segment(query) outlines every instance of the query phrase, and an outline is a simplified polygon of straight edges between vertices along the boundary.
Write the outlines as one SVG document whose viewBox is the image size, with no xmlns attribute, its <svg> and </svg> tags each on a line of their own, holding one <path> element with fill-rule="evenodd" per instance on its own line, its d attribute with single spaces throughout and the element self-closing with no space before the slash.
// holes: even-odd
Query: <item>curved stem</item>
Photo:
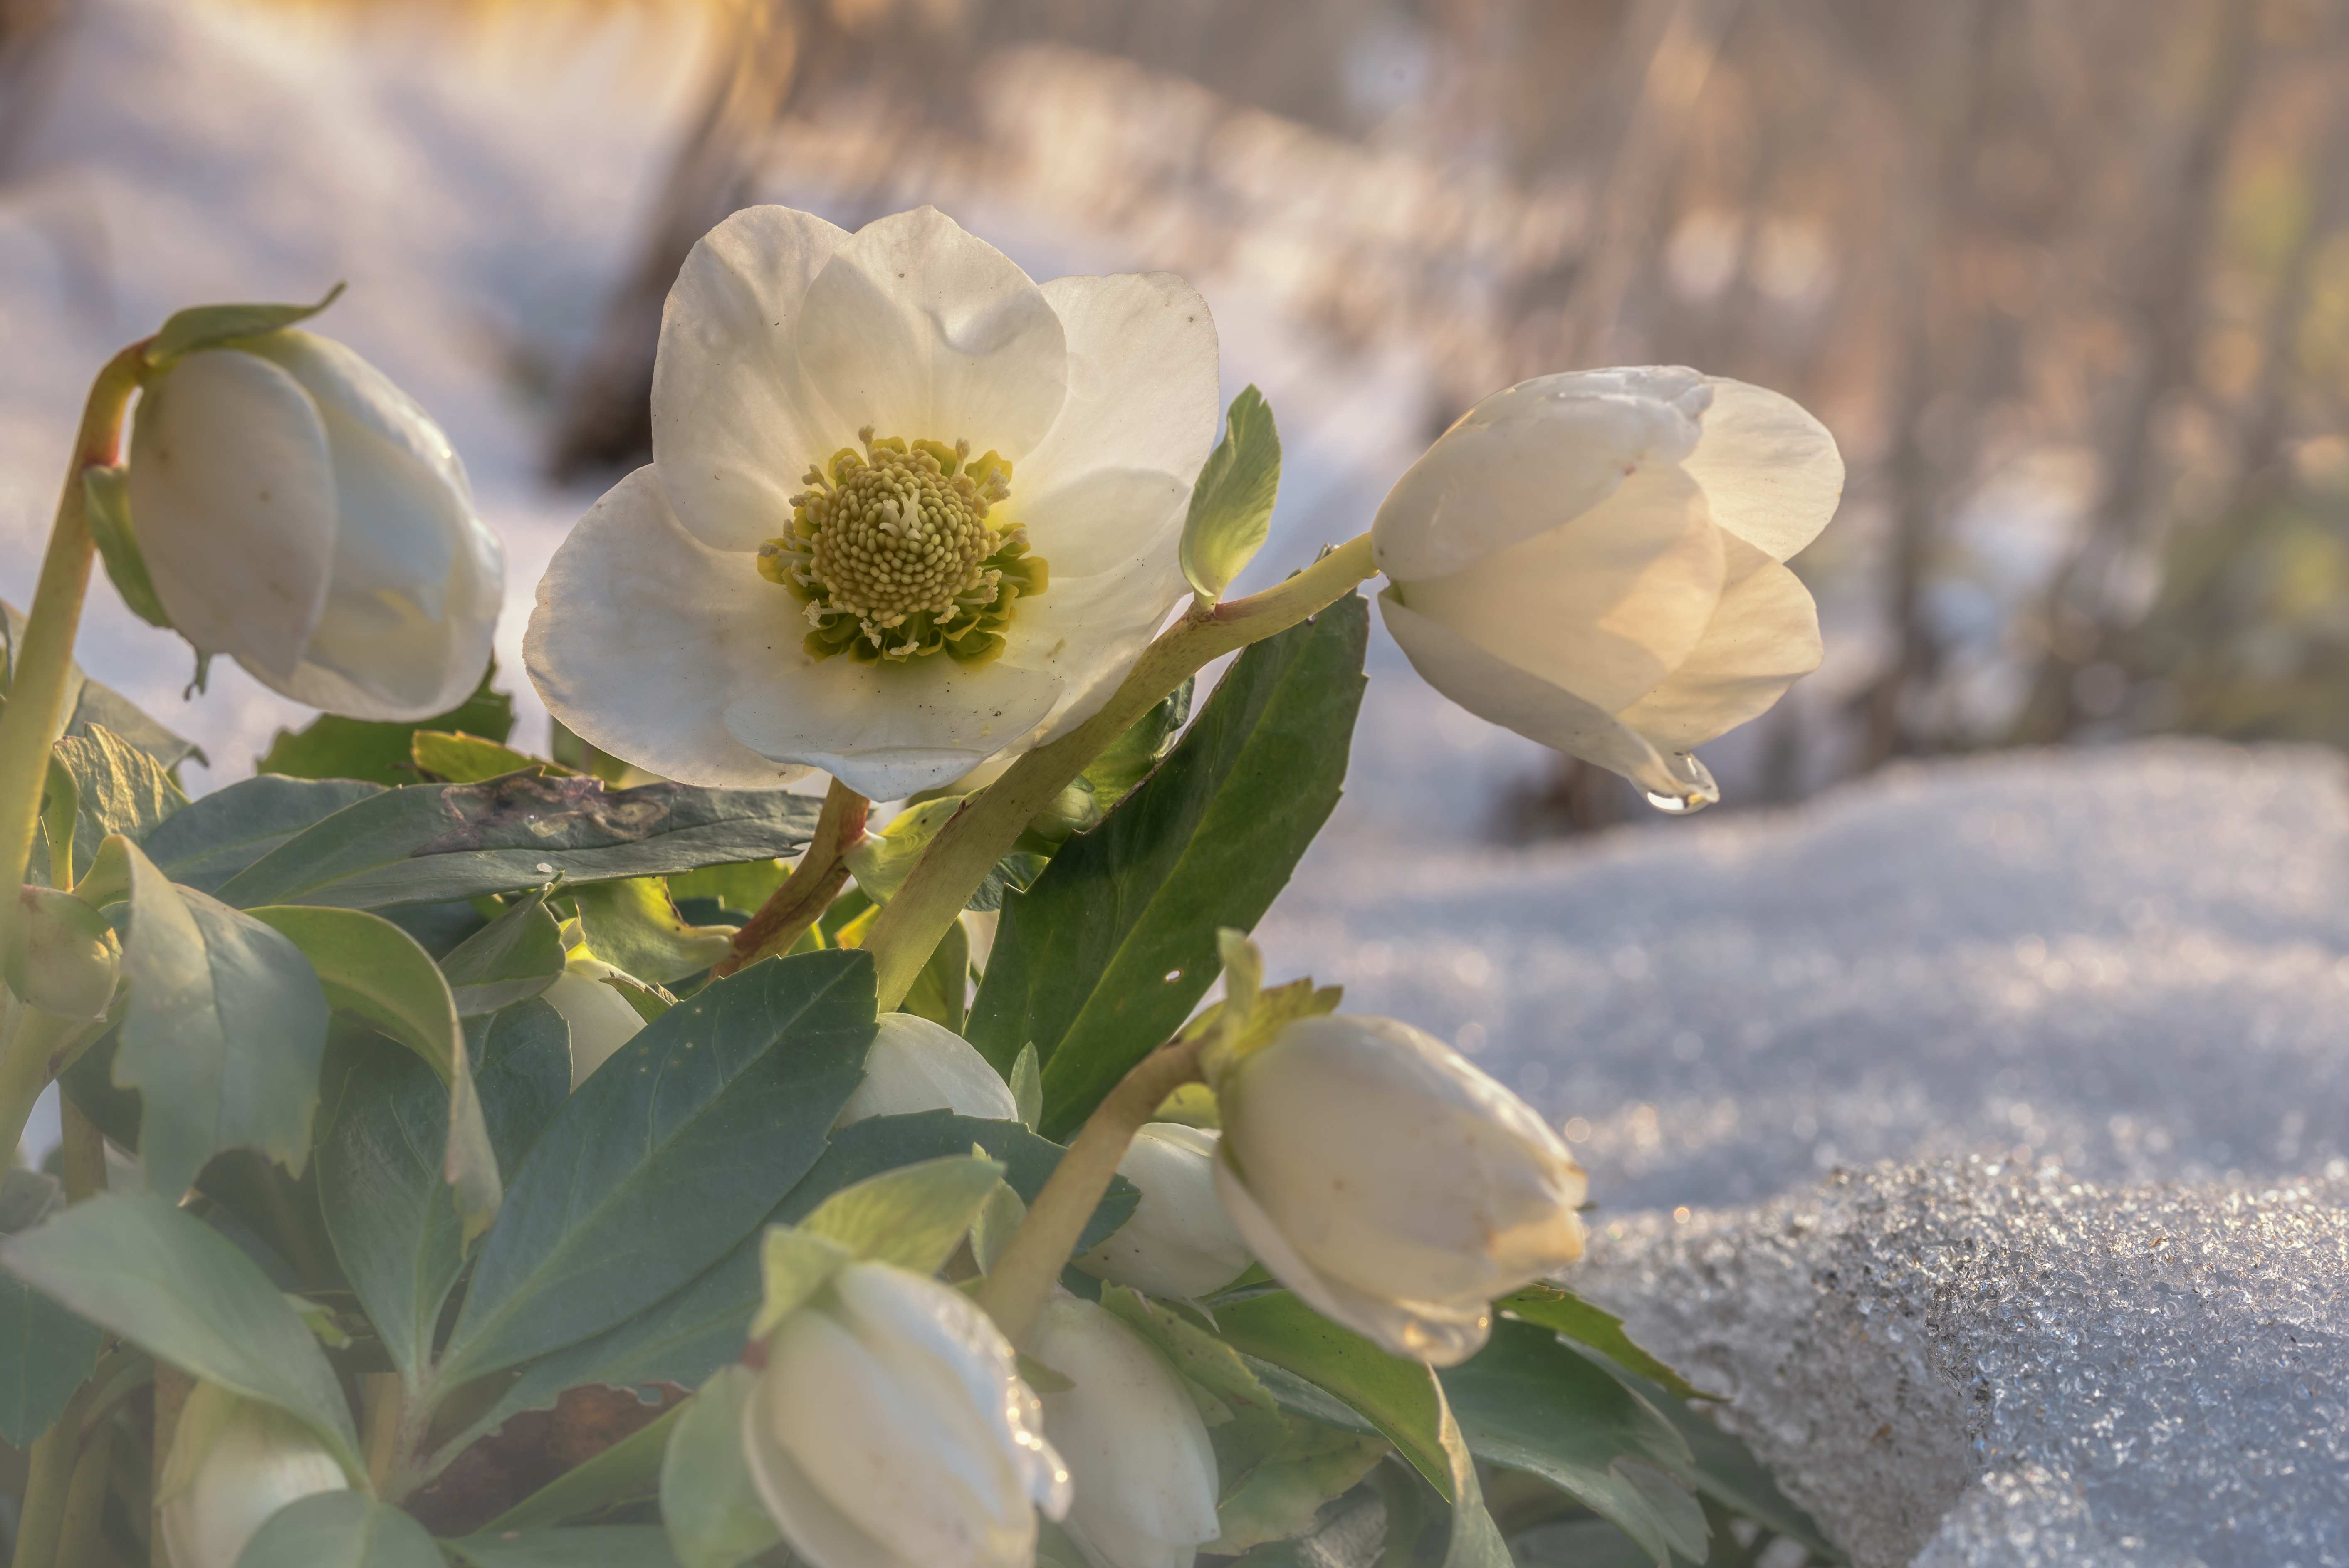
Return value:
<svg viewBox="0 0 2349 1568">
<path fill-rule="evenodd" d="M 843 856 L 864 837 L 871 802 L 835 777 L 828 789 L 813 836 L 790 875 L 749 921 L 734 934 L 731 950 L 712 966 L 712 978 L 723 978 L 761 959 L 787 950 L 823 914 L 850 875 Z"/>
<path fill-rule="evenodd" d="M 1060 739 L 1024 754 L 994 784 L 970 796 L 940 831 L 897 894 L 881 909 L 864 945 L 875 957 L 882 1010 L 892 1010 L 904 999 L 945 930 L 1031 819 L 1125 730 L 1211 660 L 1291 627 L 1336 601 L 1376 572 L 1367 533 L 1328 552 L 1311 566 L 1263 593 L 1209 607 L 1197 602 L 1143 652 L 1128 677 L 1100 711 Z"/>
<path fill-rule="evenodd" d="M 1016 1347 L 1027 1338 L 1134 1137 L 1177 1086 L 1201 1079 L 1198 1041 L 1164 1046 L 1134 1066 L 1095 1110 L 1080 1131 L 977 1293 L 976 1298 Z"/>
</svg>

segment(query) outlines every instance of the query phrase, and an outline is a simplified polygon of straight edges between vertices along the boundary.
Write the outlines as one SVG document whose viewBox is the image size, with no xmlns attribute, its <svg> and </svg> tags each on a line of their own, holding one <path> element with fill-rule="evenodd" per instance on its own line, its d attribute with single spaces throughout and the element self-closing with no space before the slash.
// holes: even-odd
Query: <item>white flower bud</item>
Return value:
<svg viewBox="0 0 2349 1568">
<path fill-rule="evenodd" d="M 160 1487 L 160 1524 L 171 1568 L 234 1568 L 249 1542 L 269 1518 L 287 1505 L 313 1493 L 345 1489 L 349 1483 L 341 1467 L 300 1421 L 272 1407 L 242 1398 L 211 1384 L 199 1384 L 182 1408 Z"/>
<path fill-rule="evenodd" d="M 1058 1520 L 1069 1508 L 1070 1473 L 1043 1436 L 1037 1397 L 1018 1376 L 1011 1347 L 984 1312 L 962 1293 L 927 1276 L 877 1262 L 844 1266 L 815 1299 L 786 1318 L 766 1343 L 766 1363 L 743 1414 L 745 1460 L 765 1506 L 795 1554 L 816 1568 L 1030 1568 L 1037 1546 L 1036 1509 Z"/>
<path fill-rule="evenodd" d="M 22 889 L 19 922 L 14 934 L 17 946 L 8 954 L 7 977 L 10 987 L 33 1008 L 63 1017 L 92 1020 L 106 1012 L 115 989 L 120 964 L 120 946 L 104 918 L 81 899 L 57 889 L 28 886 Z"/>
<path fill-rule="evenodd" d="M 1584 1176 L 1555 1133 L 1522 1100 L 1428 1034 L 1394 1020 L 1332 1014 L 1289 1023 L 1269 1044 L 1219 1067 L 1215 1085 L 1225 1127 L 1216 1172 L 1219 1194 L 1240 1233 L 1270 1272 L 1320 1313 L 1399 1354 L 1446 1366 L 1473 1355 L 1489 1334 L 1490 1301 L 1576 1260 L 1583 1250 Z"/>
<path fill-rule="evenodd" d="M 367 720 L 413 720 L 443 711 L 464 700 L 481 678 L 502 593 L 502 549 L 474 512 L 464 469 L 440 427 L 400 389 L 347 347 L 290 328 L 189 355 L 166 368 L 145 387 L 132 432 L 128 483 L 131 527 L 162 608 L 200 653 L 229 655 L 265 686 L 305 703 Z"/>
<path fill-rule="evenodd" d="M 1089 1302 L 1067 1296 L 1047 1303 L 1036 1325 L 1034 1354 L 1073 1386 L 1042 1397 L 1046 1434 L 1068 1459 L 1075 1492 L 1064 1527 L 1094 1568 L 1190 1568 L 1200 1546 L 1218 1538 L 1218 1471 L 1212 1443 L 1196 1406 L 1160 1354 L 1112 1313 Z"/>
<path fill-rule="evenodd" d="M 905 1115 L 944 1108 L 975 1119 L 1016 1120 L 1019 1115 L 1009 1085 L 971 1044 L 946 1027 L 911 1013 L 884 1013 L 866 1059 L 864 1079 L 844 1106 L 835 1125 L 844 1125 L 874 1116 Z"/>
<path fill-rule="evenodd" d="M 625 996 L 605 981 L 606 977 L 627 978 L 623 971 L 593 957 L 583 948 L 573 950 L 563 973 L 543 994 L 569 1025 L 572 1064 L 572 1085 L 574 1090 L 644 1027 L 645 1021 Z"/>
<path fill-rule="evenodd" d="M 1695 809 L 1718 794 L 1692 749 L 1761 714 L 1822 657 L 1816 608 L 1805 586 L 1782 564 L 1816 536 L 1837 509 L 1845 472 L 1831 435 L 1800 406 L 1774 392 L 1680 367 L 1584 371 L 1536 379 L 1484 400 L 1433 445 L 1388 495 L 1372 527 L 1376 558 L 1392 583 L 1380 600 L 1387 625 L 1421 674 L 1453 701 L 1498 725 L 1629 777 L 1668 810 Z"/>
<path fill-rule="evenodd" d="M 1110 1238 L 1075 1261 L 1078 1267 L 1092 1274 L 1157 1297 L 1197 1298 L 1228 1284 L 1248 1267 L 1253 1258 L 1216 1196 L 1214 1171 L 1217 1133 L 1176 1123 L 1150 1123 L 1140 1129 L 1118 1169 L 1141 1190 L 1141 1200 L 1135 1213 Z"/>
</svg>

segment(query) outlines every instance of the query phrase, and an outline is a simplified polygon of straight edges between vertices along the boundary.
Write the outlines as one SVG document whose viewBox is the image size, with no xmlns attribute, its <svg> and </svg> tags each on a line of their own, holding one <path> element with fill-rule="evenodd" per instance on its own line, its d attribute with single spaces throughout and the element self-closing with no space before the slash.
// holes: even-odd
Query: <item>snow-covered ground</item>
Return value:
<svg viewBox="0 0 2349 1568">
<path fill-rule="evenodd" d="M 1565 1124 L 1602 1205 L 1584 1286 L 1699 1377 L 1861 1562 L 1893 1568 L 2127 1563 L 2277 1568 L 2349 1563 L 2349 795 L 2333 755 L 2172 743 L 1896 771 L 1788 813 L 1725 815 L 1530 851 L 1479 846 L 1496 793 L 1541 767 L 1534 749 L 1443 703 L 1381 643 L 1340 815 L 1261 934 L 1275 970 L 1345 982 L 1351 1004 L 1435 1028 Z M 339 277 L 353 286 L 323 326 L 371 356 L 444 420 L 509 550 L 504 665 L 540 737 L 515 655 L 540 567 L 589 496 L 544 489 L 543 375 L 585 344 L 688 97 L 695 50 L 657 31 L 452 54 L 424 35 L 374 34 L 359 47 L 292 35 L 212 0 L 87 0 L 5 152 L 0 193 L 0 597 L 26 597 L 81 388 L 103 357 L 181 305 L 216 298 L 311 298 Z M 1225 335 L 1228 388 L 1259 380 L 1282 413 L 1288 481 L 1266 575 L 1356 529 L 1424 433 L 1425 407 L 1408 362 L 1331 363 L 1297 327 L 1204 279 Z M 85 625 L 83 662 L 210 750 L 198 789 L 242 775 L 276 727 L 306 717 L 229 669 L 184 704 L 185 650 L 98 587 Z M 1040 275 L 1135 260 L 988 212 L 961 214 Z"/>
</svg>

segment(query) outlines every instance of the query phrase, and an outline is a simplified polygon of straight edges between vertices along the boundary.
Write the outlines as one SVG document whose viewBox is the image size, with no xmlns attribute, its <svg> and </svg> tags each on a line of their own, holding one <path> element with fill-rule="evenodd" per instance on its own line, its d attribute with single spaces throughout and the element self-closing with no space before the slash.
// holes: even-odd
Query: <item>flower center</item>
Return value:
<svg viewBox="0 0 2349 1568">
<path fill-rule="evenodd" d="M 802 645 L 817 659 L 845 652 L 861 662 L 909 659 L 943 651 L 958 663 L 982 663 L 1000 654 L 1018 597 L 1043 593 L 1048 586 L 1047 562 L 1030 555 L 1023 527 L 988 523 L 990 509 L 1008 500 L 1011 464 L 992 451 L 972 461 L 968 443 L 875 437 L 870 426 L 859 431 L 864 452 L 844 447 L 802 477 L 809 489 L 792 498 L 792 529 L 761 545 L 759 571 L 802 599 L 811 629 Z"/>
</svg>

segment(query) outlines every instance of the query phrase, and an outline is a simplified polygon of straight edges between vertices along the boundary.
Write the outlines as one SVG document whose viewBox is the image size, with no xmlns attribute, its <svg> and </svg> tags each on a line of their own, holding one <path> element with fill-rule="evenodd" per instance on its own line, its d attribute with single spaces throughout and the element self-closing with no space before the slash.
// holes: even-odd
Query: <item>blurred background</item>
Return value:
<svg viewBox="0 0 2349 1568">
<path fill-rule="evenodd" d="M 1795 565 L 1821 600 L 1828 663 L 1767 717 L 1707 751 L 1730 807 L 1788 802 L 1903 757 L 2169 732 L 2349 742 L 2349 0 L 0 0 L 0 596 L 26 598 L 82 386 L 103 356 L 184 303 L 352 290 L 323 326 L 378 360 L 447 424 L 510 551 L 504 680 L 534 715 L 517 659 L 523 620 L 546 556 L 602 485 L 647 456 L 646 401 L 661 296 L 695 237 L 740 204 L 782 200 L 847 224 L 934 202 L 1038 275 L 1170 268 L 1198 282 L 1222 324 L 1227 392 L 1258 382 L 1282 421 L 1288 480 L 1260 582 L 1365 526 L 1383 490 L 1431 438 L 1479 397 L 1524 377 L 1585 365 L 1680 361 L 1785 390 L 1834 429 L 1851 469 L 1841 518 Z M 1643 813 L 1626 787 L 1485 726 L 1427 692 L 1382 646 L 1342 827 L 1493 842 L 1587 832 Z M 83 661 L 206 747 L 194 788 L 240 776 L 296 711 L 229 670 L 184 704 L 185 651 L 97 590 Z"/>
</svg>

